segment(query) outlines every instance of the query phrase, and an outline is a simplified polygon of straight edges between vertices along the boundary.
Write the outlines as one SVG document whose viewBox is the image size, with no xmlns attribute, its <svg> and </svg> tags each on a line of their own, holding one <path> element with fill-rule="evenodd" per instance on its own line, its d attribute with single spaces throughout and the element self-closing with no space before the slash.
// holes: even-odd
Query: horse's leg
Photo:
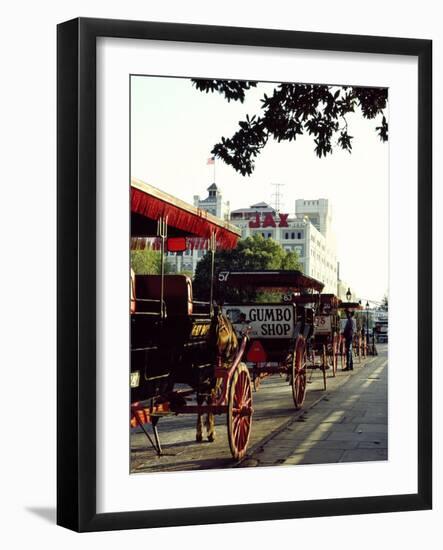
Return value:
<svg viewBox="0 0 443 550">
<path fill-rule="evenodd" d="M 215 423 L 215 417 L 213 413 L 208 411 L 207 416 L 207 433 L 208 441 L 210 442 L 214 442 L 216 438 Z"/>
<path fill-rule="evenodd" d="M 212 412 L 208 412 L 206 418 L 206 425 L 208 441 L 210 442 L 214 442 L 216 438 L 215 421 L 215 416 Z M 212 404 L 214 395 L 216 390 L 213 390 L 207 401 L 209 406 Z"/>
<path fill-rule="evenodd" d="M 203 438 L 203 427 L 202 416 L 199 412 L 197 415 L 196 434 L 196 441 L 198 442 L 202 442 Z M 203 403 L 203 399 L 199 394 L 197 397 L 197 403 L 200 407 Z"/>
</svg>

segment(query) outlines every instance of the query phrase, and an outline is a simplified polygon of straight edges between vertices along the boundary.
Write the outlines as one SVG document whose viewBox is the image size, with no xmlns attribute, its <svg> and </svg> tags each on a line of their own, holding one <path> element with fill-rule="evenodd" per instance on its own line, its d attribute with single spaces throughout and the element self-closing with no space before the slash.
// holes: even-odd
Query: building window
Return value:
<svg viewBox="0 0 443 550">
<path fill-rule="evenodd" d="M 285 232 L 285 238 L 286 240 L 289 239 L 289 232 Z"/>
<path fill-rule="evenodd" d="M 291 239 L 295 239 L 295 232 L 292 232 L 291 235 Z"/>
</svg>

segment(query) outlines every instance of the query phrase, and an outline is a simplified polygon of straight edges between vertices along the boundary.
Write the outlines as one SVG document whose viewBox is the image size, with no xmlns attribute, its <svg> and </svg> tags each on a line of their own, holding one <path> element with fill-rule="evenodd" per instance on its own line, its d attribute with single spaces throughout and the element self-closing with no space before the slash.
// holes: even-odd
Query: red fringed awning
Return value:
<svg viewBox="0 0 443 550">
<path fill-rule="evenodd" d="M 168 233 L 170 228 L 178 230 L 186 236 L 207 239 L 215 232 L 218 248 L 230 249 L 235 248 L 241 232 L 234 226 L 218 218 L 203 210 L 199 209 L 153 187 L 133 178 L 131 182 L 131 212 L 144 218 L 147 222 L 142 235 L 137 234 L 137 230 L 133 228 L 131 237 L 156 237 L 154 226 L 148 222 L 156 222 L 161 217 L 167 217 Z"/>
<path fill-rule="evenodd" d="M 131 237 L 131 250 L 161 250 L 161 239 L 157 237 Z M 186 250 L 208 250 L 209 246 L 209 242 L 208 239 L 199 237 L 186 237 Z M 217 248 L 223 248 L 219 247 L 219 243 L 217 241 Z"/>
</svg>

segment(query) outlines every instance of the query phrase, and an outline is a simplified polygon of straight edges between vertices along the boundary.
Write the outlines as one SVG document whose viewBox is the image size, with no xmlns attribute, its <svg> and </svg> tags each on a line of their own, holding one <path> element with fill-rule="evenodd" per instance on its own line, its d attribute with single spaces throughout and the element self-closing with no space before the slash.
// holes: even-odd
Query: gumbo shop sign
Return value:
<svg viewBox="0 0 443 550">
<path fill-rule="evenodd" d="M 289 338 L 293 335 L 294 329 L 294 309 L 292 305 L 280 305 L 264 304 L 262 305 L 249 305 L 251 306 L 235 305 L 226 307 L 225 312 L 233 324 L 238 334 L 241 334 L 244 329 L 250 328 L 250 338 Z"/>
</svg>

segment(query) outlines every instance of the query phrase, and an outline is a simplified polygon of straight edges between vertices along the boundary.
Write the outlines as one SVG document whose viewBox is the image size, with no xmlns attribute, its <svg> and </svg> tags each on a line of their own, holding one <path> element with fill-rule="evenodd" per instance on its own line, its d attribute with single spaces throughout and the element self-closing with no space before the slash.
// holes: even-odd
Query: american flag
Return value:
<svg viewBox="0 0 443 550">
<path fill-rule="evenodd" d="M 207 165 L 214 165 L 215 163 L 215 158 L 214 156 L 207 158 Z"/>
</svg>

